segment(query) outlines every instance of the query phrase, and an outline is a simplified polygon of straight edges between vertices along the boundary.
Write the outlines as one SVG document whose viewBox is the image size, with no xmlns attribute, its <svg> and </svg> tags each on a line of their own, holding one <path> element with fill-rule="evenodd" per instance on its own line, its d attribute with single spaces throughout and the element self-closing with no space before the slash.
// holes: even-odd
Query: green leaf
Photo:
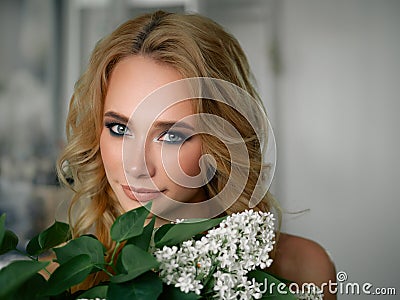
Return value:
<svg viewBox="0 0 400 300">
<path fill-rule="evenodd" d="M 6 299 L 12 295 L 16 294 L 18 289 L 22 284 L 33 276 L 38 272 L 46 267 L 50 262 L 41 262 L 29 260 L 21 260 L 19 261 L 15 261 L 0 270 L 0 299 Z"/>
<path fill-rule="evenodd" d="M 18 238 L 12 231 L 8 230 L 6 230 L 4 234 L 0 249 L 0 255 L 1 255 L 8 252 L 12 250 L 15 250 L 18 244 Z"/>
<path fill-rule="evenodd" d="M 159 263 L 154 256 L 138 247 L 134 245 L 130 244 L 125 246 L 122 250 L 120 255 L 122 264 L 127 273 L 125 274 L 119 274 L 112 277 L 109 281 L 116 283 L 126 282 L 131 280 L 148 271 L 158 267 Z"/>
<path fill-rule="evenodd" d="M 117 218 L 112 226 L 110 231 L 112 239 L 117 242 L 121 242 L 138 235 L 142 234 L 143 230 L 144 223 L 149 213 L 151 206 L 151 201 L 145 205 L 127 212 Z"/>
<path fill-rule="evenodd" d="M 64 264 L 72 258 L 81 254 L 86 254 L 90 256 L 90 260 L 92 264 L 97 264 L 101 265 L 105 264 L 104 253 L 105 255 L 105 248 L 102 243 L 92 236 L 85 235 L 78 238 L 72 240 L 68 242 L 65 246 L 52 249 L 55 251 L 57 258 L 57 262 L 60 264 Z"/>
<path fill-rule="evenodd" d="M 65 291 L 57 295 L 53 296 L 49 296 L 49 299 L 52 300 L 75 300 L 77 299 L 75 294 L 71 294 L 70 291 Z"/>
<path fill-rule="evenodd" d="M 143 229 L 143 233 L 140 235 L 128 239 L 127 244 L 133 244 L 137 246 L 145 251 L 148 251 L 152 236 L 156 219 L 154 215 L 150 223 L 146 225 Z"/>
<path fill-rule="evenodd" d="M 37 235 L 29 242 L 26 248 L 27 253 L 34 256 L 39 254 L 63 243 L 67 241 L 71 238 L 69 225 L 68 224 L 56 221 L 53 225 Z"/>
<path fill-rule="evenodd" d="M 124 267 L 122 261 L 122 256 L 120 255 L 118 255 L 116 264 L 115 265 L 116 273 L 119 274 L 126 274 L 127 272 Z"/>
<path fill-rule="evenodd" d="M 0 245 L 1 247 L 2 245 L 2 243 L 6 229 L 5 228 L 5 222 L 6 216 L 4 212 L 0 217 Z M 0 248 L 1 250 L 2 248 L 0 247 Z"/>
<path fill-rule="evenodd" d="M 40 300 L 47 300 L 50 298 L 45 296 L 41 296 L 41 295 L 47 286 L 47 282 L 43 277 L 42 275 L 38 274 L 34 274 L 33 276 L 26 281 L 19 287 L 17 292 L 13 295 L 13 299 L 24 300 L 33 300 L 31 299 Z"/>
<path fill-rule="evenodd" d="M 201 220 L 201 221 L 189 223 L 188 222 L 175 224 L 168 224 L 164 225 L 157 230 L 154 238 L 156 247 L 160 248 L 164 246 L 169 246 L 176 245 L 191 238 L 197 234 L 208 230 L 214 227 L 220 223 L 225 217 L 220 218 Z"/>
<path fill-rule="evenodd" d="M 97 299 L 95 298 L 105 299 L 107 295 L 108 287 L 107 285 L 100 285 L 92 288 L 79 295 L 79 299 Z"/>
<path fill-rule="evenodd" d="M 59 294 L 63 292 L 71 287 L 84 281 L 91 271 L 94 266 L 91 262 L 91 257 L 86 254 L 82 254 L 74 257 L 65 263 L 59 266 L 53 273 L 48 281 L 48 288 L 45 294 L 50 296 Z"/>
<path fill-rule="evenodd" d="M 127 240 L 126 245 L 132 244 L 138 247 L 147 252 L 148 251 L 151 240 L 153 233 L 155 222 L 155 217 L 154 215 L 152 219 L 143 229 L 143 230 L 142 234 L 131 238 Z M 122 263 L 121 259 L 121 255 L 119 255 L 117 261 L 116 266 L 116 270 L 120 273 L 126 273 L 126 271 Z"/>
<path fill-rule="evenodd" d="M 288 288 L 285 283 L 279 280 L 272 275 L 264 271 L 258 270 L 248 272 L 247 277 L 250 279 L 254 278 L 257 282 L 262 283 L 261 290 L 263 293 L 263 297 L 260 299 L 266 299 L 285 300 L 289 299 L 296 300 L 296 297 L 292 294 Z"/>
<path fill-rule="evenodd" d="M 158 298 L 158 300 L 197 300 L 201 298 L 202 297 L 198 295 L 193 292 L 187 293 L 182 292 L 180 289 L 173 286 L 164 284 L 162 293 Z"/>
<path fill-rule="evenodd" d="M 131 281 L 123 283 L 115 283 L 111 282 L 109 286 L 107 296 L 107 300 L 142 300 L 157 299 L 162 291 L 162 282 L 156 273 L 150 271 L 145 273 Z"/>
</svg>

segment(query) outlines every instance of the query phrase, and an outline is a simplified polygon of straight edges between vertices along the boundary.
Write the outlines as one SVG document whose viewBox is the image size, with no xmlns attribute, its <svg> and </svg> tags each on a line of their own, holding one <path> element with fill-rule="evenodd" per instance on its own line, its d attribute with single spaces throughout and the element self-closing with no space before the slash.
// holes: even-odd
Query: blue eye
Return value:
<svg viewBox="0 0 400 300">
<path fill-rule="evenodd" d="M 129 133 L 129 131 L 128 127 L 122 124 L 118 123 L 109 123 L 105 125 L 109 130 L 111 135 L 117 136 L 121 136 L 128 135 Z"/>
<path fill-rule="evenodd" d="M 167 142 L 165 143 L 174 144 L 181 144 L 190 138 L 187 137 L 187 136 L 181 133 L 173 131 L 166 131 L 168 132 L 164 132 L 157 140 L 158 141 Z"/>
</svg>

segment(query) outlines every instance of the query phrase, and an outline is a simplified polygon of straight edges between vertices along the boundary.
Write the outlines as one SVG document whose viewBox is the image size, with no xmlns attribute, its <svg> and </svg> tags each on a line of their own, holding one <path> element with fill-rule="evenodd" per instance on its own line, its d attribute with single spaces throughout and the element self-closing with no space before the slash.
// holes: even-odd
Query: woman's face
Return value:
<svg viewBox="0 0 400 300">
<path fill-rule="evenodd" d="M 154 204 L 165 196 L 180 202 L 199 202 L 205 200 L 205 190 L 200 187 L 185 187 L 179 183 L 179 171 L 183 177 L 188 176 L 195 176 L 200 173 L 199 160 L 201 156 L 201 140 L 199 135 L 194 135 L 195 125 L 194 119 L 189 117 L 194 113 L 193 106 L 189 100 L 175 104 L 160 114 L 158 118 L 152 120 L 154 114 L 143 112 L 136 114 L 130 119 L 131 115 L 138 107 L 142 100 L 152 92 L 164 85 L 183 78 L 179 72 L 167 65 L 158 63 L 150 58 L 139 56 L 130 56 L 119 62 L 112 71 L 104 106 L 103 127 L 100 139 L 100 145 L 101 155 L 107 178 L 122 207 L 126 211 L 139 207 L 144 203 L 151 200 Z M 176 181 L 170 178 L 170 174 L 174 174 Z M 126 154 L 128 147 L 130 155 Z M 170 127 L 175 124 L 174 129 Z"/>
</svg>

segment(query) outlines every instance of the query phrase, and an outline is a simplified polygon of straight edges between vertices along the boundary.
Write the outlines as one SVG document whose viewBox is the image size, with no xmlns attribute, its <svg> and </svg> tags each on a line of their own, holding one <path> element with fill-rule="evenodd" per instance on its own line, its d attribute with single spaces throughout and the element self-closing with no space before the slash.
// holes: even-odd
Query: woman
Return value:
<svg viewBox="0 0 400 300">
<path fill-rule="evenodd" d="M 181 15 L 158 11 L 124 23 L 110 35 L 99 42 L 92 55 L 89 66 L 76 85 L 67 120 L 67 145 L 60 159 L 58 171 L 61 179 L 75 191 L 69 213 L 74 237 L 86 233 L 94 227 L 96 235 L 110 253 L 114 246 L 109 235 L 110 227 L 117 216 L 152 199 L 158 226 L 171 220 L 172 216 L 197 217 L 205 212 L 209 216 L 239 212 L 256 204 L 256 209 L 267 211 L 277 208 L 271 195 L 260 188 L 260 179 L 269 172 L 263 160 L 264 147 L 267 141 L 266 118 L 259 98 L 249 79 L 250 73 L 248 62 L 238 42 L 213 21 L 197 15 Z M 298 283 L 312 282 L 318 285 L 335 279 L 334 267 L 326 253 L 320 246 L 311 241 L 281 233 L 278 241 L 271 273 Z M 213 78 L 217 81 L 201 81 L 201 96 L 188 91 L 195 89 L 193 85 L 185 85 L 190 78 Z M 231 97 L 229 83 L 249 93 L 243 97 Z M 169 95 L 169 86 L 174 95 L 184 93 L 179 101 L 164 103 Z M 241 148 L 230 146 L 227 142 L 232 136 L 242 140 Z M 196 209 L 210 199 L 219 199 L 205 209 Z M 106 278 L 92 278 L 85 283 L 86 287 Z M 220 81 L 227 82 L 228 88 L 214 89 Z M 324 288 L 325 299 L 336 299 Z M 216 102 L 218 95 L 225 100 Z M 243 150 L 247 160 L 242 161 Z M 222 191 L 226 192 L 223 197 L 219 197 Z M 209 91 L 205 98 L 204 90 Z"/>
</svg>

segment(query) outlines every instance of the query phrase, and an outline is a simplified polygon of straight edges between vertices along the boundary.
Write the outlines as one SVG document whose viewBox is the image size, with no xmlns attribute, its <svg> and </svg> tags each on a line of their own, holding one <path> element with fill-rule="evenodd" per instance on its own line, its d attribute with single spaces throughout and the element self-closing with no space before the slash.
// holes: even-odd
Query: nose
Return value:
<svg viewBox="0 0 400 300">
<path fill-rule="evenodd" d="M 155 173 L 155 169 L 150 159 L 148 159 L 149 154 L 149 150 L 144 141 L 140 141 L 135 139 L 127 139 L 124 141 L 123 154 L 123 158 L 124 170 L 127 177 L 134 178 L 140 178 L 153 177 Z"/>
</svg>

